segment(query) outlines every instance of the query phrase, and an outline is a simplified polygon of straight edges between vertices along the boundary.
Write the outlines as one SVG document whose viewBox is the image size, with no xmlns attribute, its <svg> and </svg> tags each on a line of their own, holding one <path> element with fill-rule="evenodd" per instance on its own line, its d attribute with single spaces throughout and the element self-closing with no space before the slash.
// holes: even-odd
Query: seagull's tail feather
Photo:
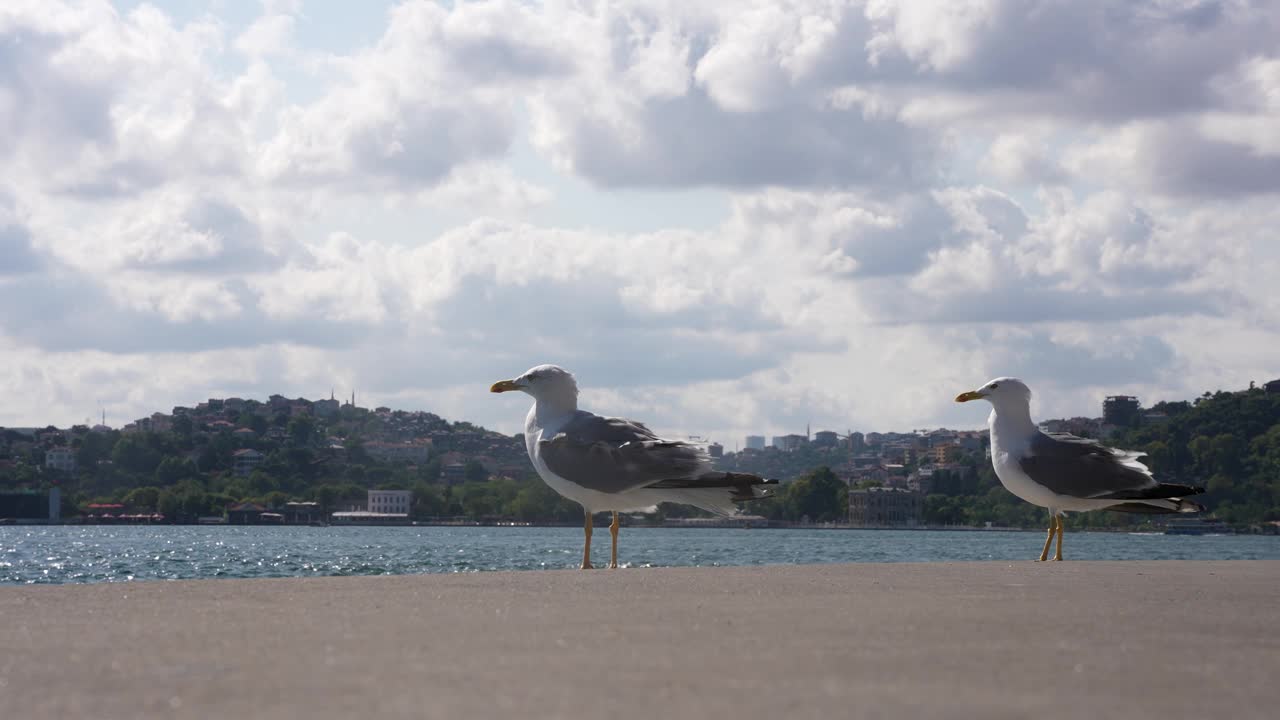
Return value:
<svg viewBox="0 0 1280 720">
<path fill-rule="evenodd" d="M 1133 501 L 1107 507 L 1106 510 L 1132 513 L 1147 514 L 1197 513 L 1206 510 L 1204 506 L 1194 502 L 1175 497 L 1173 498 L 1162 498 Z"/>
<path fill-rule="evenodd" d="M 772 497 L 774 490 L 770 486 L 777 485 L 779 481 L 745 473 L 733 473 L 716 471 L 689 478 L 670 479 L 648 486 L 646 490 L 662 490 L 664 501 L 692 505 L 722 515 L 734 515 L 738 509 L 736 503 Z"/>
<path fill-rule="evenodd" d="M 1160 483 L 1149 487 L 1119 491 L 1100 496 L 1098 499 L 1133 500 L 1176 499 L 1184 496 L 1201 494 L 1205 492 L 1203 487 L 1192 486 L 1168 483 Z"/>
</svg>

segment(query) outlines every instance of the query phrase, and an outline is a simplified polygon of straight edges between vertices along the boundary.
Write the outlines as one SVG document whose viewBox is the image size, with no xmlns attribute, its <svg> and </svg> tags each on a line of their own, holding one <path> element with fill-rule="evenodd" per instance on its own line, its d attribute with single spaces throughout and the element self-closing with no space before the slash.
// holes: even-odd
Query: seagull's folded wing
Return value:
<svg viewBox="0 0 1280 720">
<path fill-rule="evenodd" d="M 710 459 L 702 448 L 689 443 L 660 439 L 642 424 L 620 418 L 608 418 L 580 412 L 552 438 L 538 443 L 539 455 L 549 470 L 565 480 L 594 491 L 606 493 L 619 493 L 646 487 L 663 482 L 693 477 L 711 470 Z"/>
<path fill-rule="evenodd" d="M 1037 431 L 1031 438 L 1028 455 L 1017 459 L 1021 469 L 1035 482 L 1060 495 L 1078 498 L 1109 499 L 1136 499 L 1155 489 L 1159 486 L 1146 467 L 1137 460 L 1143 454 L 1109 448 L 1095 441 L 1066 434 L 1046 434 Z"/>
</svg>

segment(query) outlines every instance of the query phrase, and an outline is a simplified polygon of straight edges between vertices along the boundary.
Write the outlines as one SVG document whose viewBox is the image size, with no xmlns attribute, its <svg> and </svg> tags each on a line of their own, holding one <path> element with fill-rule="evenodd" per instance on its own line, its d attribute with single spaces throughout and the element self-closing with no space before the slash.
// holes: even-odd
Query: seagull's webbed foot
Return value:
<svg viewBox="0 0 1280 720">
<path fill-rule="evenodd" d="M 618 569 L 617 554 L 618 537 L 620 525 L 619 513 L 615 510 L 612 514 L 612 522 L 610 526 L 611 540 L 611 558 L 609 566 L 610 569 Z"/>
</svg>

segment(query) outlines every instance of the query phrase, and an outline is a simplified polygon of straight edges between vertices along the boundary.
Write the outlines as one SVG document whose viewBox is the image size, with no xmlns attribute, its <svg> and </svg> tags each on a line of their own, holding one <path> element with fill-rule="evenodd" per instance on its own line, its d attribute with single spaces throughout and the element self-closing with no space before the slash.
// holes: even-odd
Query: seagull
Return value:
<svg viewBox="0 0 1280 720">
<path fill-rule="evenodd" d="M 1040 431 L 1030 416 L 1031 389 L 1018 378 L 1003 377 L 992 380 L 980 389 L 963 393 L 956 397 L 957 402 L 985 399 L 994 407 L 989 417 L 992 461 L 995 473 L 1006 489 L 1023 500 L 1047 508 L 1050 515 L 1048 534 L 1039 561 L 1045 561 L 1056 532 L 1057 544 L 1053 560 L 1061 562 L 1064 527 L 1061 517 L 1067 512 L 1101 510 L 1156 514 L 1201 512 L 1204 506 L 1185 500 L 1181 496 L 1203 493 L 1203 488 L 1155 481 L 1147 467 L 1138 460 L 1146 453 L 1114 449 L 1092 440 L 1063 433 L 1046 434 Z"/>
<path fill-rule="evenodd" d="M 539 365 L 513 379 L 493 383 L 490 392 L 522 391 L 533 397 L 534 403 L 527 416 L 525 430 L 527 452 L 540 477 L 559 494 L 583 506 L 585 539 L 581 569 L 591 569 L 590 552 L 594 512 L 612 511 L 610 568 L 617 568 L 617 544 L 620 512 L 654 512 L 662 502 L 690 504 L 721 515 L 733 515 L 737 510 L 735 503 L 769 497 L 773 490 L 761 487 L 778 483 L 752 474 L 713 471 L 709 457 L 701 447 L 687 442 L 662 439 L 639 422 L 615 417 L 602 417 L 577 408 L 578 387 L 573 374 L 555 365 Z"/>
</svg>

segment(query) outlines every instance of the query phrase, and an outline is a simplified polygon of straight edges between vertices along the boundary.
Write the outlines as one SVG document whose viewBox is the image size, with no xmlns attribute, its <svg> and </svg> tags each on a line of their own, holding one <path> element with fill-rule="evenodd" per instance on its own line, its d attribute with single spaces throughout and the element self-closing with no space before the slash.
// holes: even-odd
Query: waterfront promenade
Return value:
<svg viewBox="0 0 1280 720">
<path fill-rule="evenodd" d="M 0 586 L 0 693 L 7 718 L 489 718 L 814 718 L 857 717 L 1110 718 L 1270 718 L 1280 704 L 1280 561 L 1075 562 L 1053 564 L 1017 563 L 880 564 L 554 571 L 268 580 L 216 580 L 48 586 Z"/>
</svg>

